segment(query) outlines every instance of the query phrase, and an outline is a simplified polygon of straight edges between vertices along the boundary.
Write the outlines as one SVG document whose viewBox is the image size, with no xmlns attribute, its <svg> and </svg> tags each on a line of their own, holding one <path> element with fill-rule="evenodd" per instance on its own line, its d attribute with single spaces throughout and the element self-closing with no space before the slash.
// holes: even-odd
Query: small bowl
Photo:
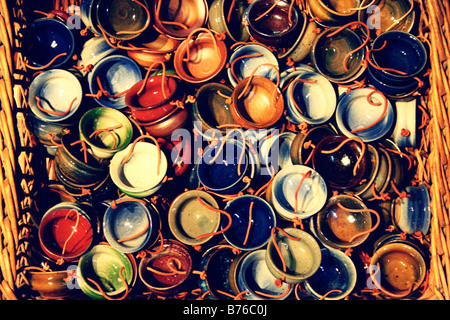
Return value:
<svg viewBox="0 0 450 320">
<path fill-rule="evenodd" d="M 240 160 L 240 156 L 242 152 L 242 146 L 232 142 L 228 141 L 224 144 L 223 150 L 216 160 L 211 163 L 210 162 L 219 150 L 220 144 L 210 145 L 205 148 L 202 158 L 197 170 L 199 180 L 203 186 L 212 191 L 222 194 L 233 194 L 244 190 L 250 186 L 248 182 L 243 181 L 248 172 L 250 173 L 252 169 L 249 160 L 249 156 L 246 149 L 241 163 Z M 241 169 L 240 174 L 237 171 L 239 165 Z M 250 180 L 253 177 L 249 176 Z"/>
<path fill-rule="evenodd" d="M 376 78 L 384 82 L 389 85 L 398 86 L 405 86 L 409 84 L 418 82 L 413 78 L 420 76 L 425 69 L 428 59 L 427 51 L 421 41 L 411 34 L 403 31 L 388 31 L 378 36 L 374 41 L 371 48 L 376 50 L 383 47 L 383 50 L 373 51 L 369 57 L 374 64 L 379 67 L 393 69 L 404 72 L 405 74 L 400 74 L 387 70 L 380 70 L 373 67 L 369 62 L 368 68 Z"/>
<path fill-rule="evenodd" d="M 238 124 L 247 129 L 261 129 L 273 126 L 279 121 L 284 111 L 284 101 L 283 96 L 277 86 L 273 81 L 261 76 L 255 76 L 252 78 L 248 77 L 239 82 L 236 86 L 231 97 L 231 106 L 230 110 L 233 117 Z M 248 92 L 240 96 L 245 88 Z M 250 81 L 249 87 L 247 90 L 246 85 Z"/>
<path fill-rule="evenodd" d="M 49 122 L 65 122 L 75 114 L 81 103 L 83 96 L 83 92 L 82 87 L 77 77 L 68 71 L 60 69 L 52 69 L 43 72 L 34 78 L 29 87 L 28 99 L 28 103 L 32 112 L 41 120 Z M 36 98 L 40 98 L 40 105 L 43 109 L 60 113 L 55 115 L 41 111 L 38 107 Z M 71 107 L 72 100 L 73 102 Z"/>
<path fill-rule="evenodd" d="M 272 194 L 271 201 L 273 206 L 276 211 L 283 219 L 291 221 L 297 218 L 302 219 L 308 218 L 321 210 L 327 201 L 328 192 L 326 183 L 319 173 L 309 167 L 301 165 L 292 165 L 281 170 L 276 174 L 272 184 Z M 297 198 L 296 191 L 301 180 L 303 180 L 302 184 L 298 191 Z M 311 171 L 310 177 L 304 178 L 308 171 Z M 296 197 L 298 207 L 297 212 L 295 209 Z"/>
<path fill-rule="evenodd" d="M 351 9 L 359 7 L 359 1 L 355 0 L 336 1 L 318 0 L 312 0 L 308 2 L 309 8 L 313 17 L 316 17 L 321 20 L 321 24 L 328 26 L 344 25 L 347 22 L 351 21 L 353 17 L 357 12 L 357 10 L 349 10 Z"/>
<path fill-rule="evenodd" d="M 339 250 L 330 248 L 321 248 L 322 257 L 319 268 L 316 273 L 307 279 L 304 284 L 307 292 L 313 297 L 317 299 L 322 299 L 326 293 L 330 292 L 325 298 L 327 300 L 339 300 L 344 298 L 350 294 L 356 285 L 357 273 L 354 263 L 346 254 Z M 333 290 L 338 290 L 341 292 L 331 292 Z"/>
<path fill-rule="evenodd" d="M 127 91 L 143 78 L 139 67 L 133 59 L 122 55 L 111 55 L 104 58 L 97 63 L 92 71 L 88 75 L 88 79 L 89 89 L 91 94 L 97 94 L 100 88 L 97 82 L 97 77 L 98 77 L 103 89 L 110 95 L 117 95 Z M 105 107 L 109 107 L 115 109 L 122 109 L 126 107 L 125 98 L 125 94 L 115 97 L 103 95 L 99 98 L 94 98 L 96 102 Z"/>
<path fill-rule="evenodd" d="M 395 298 L 403 298 L 418 289 L 426 277 L 427 269 L 425 260 L 419 251 L 412 246 L 404 243 L 389 243 L 376 250 L 371 259 L 369 267 L 371 278 L 377 280 L 373 282 L 378 290 L 379 288 L 385 296 Z"/>
<path fill-rule="evenodd" d="M 430 198 L 429 193 L 425 185 L 421 185 L 418 187 L 408 186 L 405 191 L 410 195 L 409 197 L 397 198 L 392 201 L 391 216 L 391 220 L 398 229 L 409 234 L 413 234 L 420 231 L 424 235 L 428 234 L 430 226 L 431 213 L 430 208 Z"/>
<path fill-rule="evenodd" d="M 287 298 L 293 290 L 295 288 L 287 283 L 283 283 L 281 287 L 278 287 L 275 283 L 276 278 L 270 271 L 266 262 L 266 250 L 262 249 L 252 251 L 245 256 L 240 263 L 239 268 L 237 271 L 237 284 L 239 293 L 241 292 L 248 291 L 242 296 L 248 300 L 266 300 L 268 297 L 259 293 L 260 292 L 265 294 L 278 295 L 282 298 L 270 298 L 276 300 L 283 300 Z"/>
<path fill-rule="evenodd" d="M 78 283 L 81 289 L 88 297 L 99 300 L 104 300 L 105 298 L 93 283 L 87 279 L 95 281 L 109 297 L 114 298 L 124 294 L 126 287 L 120 276 L 120 271 L 123 267 L 122 275 L 129 287 L 131 286 L 135 277 L 135 273 L 133 263 L 127 255 L 118 251 L 109 245 L 100 244 L 95 246 L 80 259 L 76 273 L 78 277 Z"/>
<path fill-rule="evenodd" d="M 38 292 L 43 299 L 62 299 L 71 297 L 75 294 L 74 290 L 69 288 L 66 281 L 67 277 L 69 276 L 68 271 L 64 270 L 59 271 L 48 271 L 44 272 L 30 271 L 29 281 L 31 286 L 31 289 Z"/>
<path fill-rule="evenodd" d="M 153 5 L 149 8 L 154 18 L 154 24 L 159 32 L 178 40 L 182 40 L 188 37 L 188 36 L 192 31 L 205 25 L 208 18 L 208 4 L 206 0 L 189 0 L 185 1 L 153 1 Z M 172 24 L 174 22 L 183 24 L 186 28 Z M 165 24 L 164 21 L 173 22 L 169 24 Z M 158 14 L 158 5 L 160 9 Z"/>
<path fill-rule="evenodd" d="M 295 238 L 301 238 L 298 240 L 294 240 L 278 232 L 275 236 L 275 240 L 278 245 L 286 264 L 286 271 L 283 271 L 281 260 L 275 247 L 272 241 L 268 244 L 265 257 L 267 265 L 272 274 L 277 278 L 285 277 L 284 281 L 287 283 L 294 284 L 299 283 L 312 276 L 319 269 L 321 261 L 321 251 L 319 245 L 315 239 L 308 233 L 299 229 L 293 228 L 287 228 L 283 230 L 289 235 Z"/>
<path fill-rule="evenodd" d="M 265 77 L 273 81 L 276 81 L 277 75 L 272 66 L 266 66 L 258 67 L 262 64 L 272 64 L 278 68 L 279 65 L 276 56 L 268 49 L 262 45 L 254 44 L 249 44 L 237 47 L 231 55 L 229 61 L 230 67 L 227 71 L 228 78 L 232 86 L 236 87 L 238 83 L 245 78 L 249 77 L 257 67 L 257 69 L 254 74 L 256 76 L 260 76 Z M 255 55 L 263 54 L 260 56 L 255 56 Z"/>
<path fill-rule="evenodd" d="M 133 198 L 124 197 L 117 200 L 116 206 L 110 205 L 106 211 L 103 220 L 103 231 L 105 238 L 112 247 L 121 252 L 126 253 L 135 253 L 147 246 L 151 246 L 156 240 L 158 235 L 160 221 L 158 212 L 152 207 L 148 207 L 140 202 L 133 201 Z M 133 238 L 128 240 L 123 239 Z"/>
<path fill-rule="evenodd" d="M 353 31 L 347 28 L 332 36 L 327 36 L 338 29 L 337 27 L 331 27 L 320 33 L 315 39 L 311 47 L 310 56 L 313 67 L 321 74 L 330 81 L 334 83 L 348 83 L 358 78 L 365 70 L 362 65 L 362 61 L 365 60 L 365 48 L 362 48 L 358 51 L 354 53 L 348 58 L 347 63 L 348 71 L 345 70 L 343 62 L 346 55 L 363 44 L 362 39 Z"/>
<path fill-rule="evenodd" d="M 261 248 L 267 244 L 270 239 L 272 229 L 276 224 L 276 219 L 275 214 L 271 206 L 264 200 L 258 197 L 250 195 L 245 195 L 228 202 L 224 209 L 227 212 L 233 217 L 231 227 L 223 233 L 224 237 L 230 245 L 241 250 L 255 250 Z M 224 229 L 228 223 L 227 219 L 223 219 L 221 223 L 221 228 Z M 253 203 L 251 221 L 249 228 L 250 208 L 251 203 Z"/>
<path fill-rule="evenodd" d="M 66 24 L 56 19 L 48 18 L 42 18 L 34 21 L 27 25 L 25 30 L 23 47 L 24 53 L 30 64 L 37 67 L 41 67 L 46 65 L 51 62 L 54 58 L 61 54 L 66 54 L 57 58 L 51 65 L 52 68 L 57 68 L 62 66 L 72 59 L 75 47 L 75 41 L 73 33 Z"/>
<path fill-rule="evenodd" d="M 339 131 L 347 137 L 358 137 L 366 143 L 381 139 L 390 131 L 394 123 L 394 108 L 388 99 L 386 99 L 387 103 L 386 111 L 381 119 L 380 118 L 383 114 L 384 108 L 384 101 L 382 95 L 378 92 L 373 93 L 370 99 L 375 105 L 368 102 L 368 95 L 375 91 L 371 88 L 358 88 L 340 98 L 336 111 L 336 120 Z M 353 133 L 351 131 L 363 129 L 367 129 Z"/>
<path fill-rule="evenodd" d="M 350 241 L 356 235 L 372 228 L 372 218 L 370 212 L 351 212 L 341 208 L 337 205 L 340 204 L 345 208 L 354 209 L 367 209 L 366 205 L 356 197 L 345 195 L 338 195 L 329 199 L 326 205 L 314 218 L 314 226 L 316 229 L 316 233 L 321 242 L 330 247 L 340 249 L 347 249 L 361 244 L 369 238 L 369 233 L 363 234 Z"/>
<path fill-rule="evenodd" d="M 333 115 L 335 111 L 337 102 L 336 94 L 333 86 L 326 78 L 319 74 L 311 72 L 299 75 L 288 85 L 285 98 L 287 102 L 287 110 L 293 123 L 298 124 L 305 122 L 312 125 L 322 124 L 328 121 Z M 312 81 L 315 83 L 305 83 L 300 80 Z M 300 108 L 301 112 L 296 108 L 295 103 Z"/>
<path fill-rule="evenodd" d="M 62 136 L 61 144 L 56 151 L 55 158 L 55 163 L 63 175 L 74 184 L 93 185 L 104 179 L 107 174 L 109 161 L 106 159 L 98 158 L 86 151 L 86 156 L 87 164 L 84 160 L 84 154 L 82 150 L 80 150 L 81 144 L 71 145 L 78 140 L 74 134 L 66 134 Z"/>
<path fill-rule="evenodd" d="M 331 188 L 342 189 L 351 188 L 360 182 L 365 173 L 366 169 L 367 156 L 362 154 L 362 147 L 360 143 L 352 140 L 346 143 L 338 150 L 330 154 L 330 153 L 321 152 L 333 150 L 348 138 L 343 135 L 334 135 L 323 138 L 315 147 L 312 156 L 312 166 L 324 179 Z M 354 168 L 359 158 L 361 158 L 361 160 L 357 167 L 356 172 L 354 172 Z"/>
<path fill-rule="evenodd" d="M 414 8 L 405 18 L 404 16 L 409 10 L 413 4 L 413 1 L 409 0 L 381 0 L 376 2 L 376 11 L 372 10 L 362 10 L 358 11 L 358 20 L 366 24 L 373 29 L 379 30 L 380 34 L 386 32 L 387 29 L 396 30 L 407 32 L 411 31 L 414 25 L 416 14 Z M 361 7 L 364 7 L 371 3 L 371 0 L 365 0 L 361 2 Z M 399 19 L 403 17 L 403 19 L 399 21 Z M 374 22 L 369 23 L 370 21 Z"/>
<path fill-rule="evenodd" d="M 204 271 L 206 275 L 206 279 L 203 280 L 200 276 L 197 282 L 203 293 L 208 291 L 209 293 L 207 297 L 211 297 L 215 300 L 231 300 L 234 293 L 231 287 L 229 277 L 229 273 L 233 262 L 236 257 L 232 247 L 224 245 L 217 245 L 206 250 L 203 254 L 198 267 L 198 271 Z M 224 293 L 230 294 L 231 296 L 225 294 Z"/>
<path fill-rule="evenodd" d="M 268 46 L 285 47 L 290 47 L 295 40 L 301 26 L 297 10 L 294 5 L 291 7 L 287 1 L 269 0 L 254 0 L 248 7 L 244 18 L 248 23 L 249 34 L 257 41 Z M 271 8 L 270 12 L 267 12 L 269 8 Z"/>
<path fill-rule="evenodd" d="M 236 7 L 232 11 L 230 15 L 230 19 L 228 20 L 229 9 L 233 0 L 215 0 L 209 5 L 208 20 L 208 25 L 210 29 L 215 31 L 220 34 L 220 33 L 225 32 L 230 42 L 246 42 L 249 38 L 248 26 L 244 22 L 244 16 L 247 5 L 243 1 L 235 2 Z"/>
<path fill-rule="evenodd" d="M 98 0 L 96 8 L 96 19 L 104 32 L 111 37 L 120 40 L 129 40 L 135 38 L 141 34 L 143 29 L 150 24 L 151 18 L 148 10 L 143 8 L 147 8 L 147 4 L 145 0 L 140 4 L 135 1 L 129 0 Z M 128 33 L 121 34 L 125 31 Z"/>
<path fill-rule="evenodd" d="M 95 235 L 95 228 L 93 222 L 83 207 L 75 203 L 69 202 L 62 202 L 48 209 L 41 219 L 38 232 L 40 245 L 45 254 L 50 258 L 56 261 L 62 259 L 66 262 L 71 262 L 76 260 L 86 252 L 88 251 L 93 243 Z"/>
<path fill-rule="evenodd" d="M 166 175 L 168 163 L 165 154 L 160 150 L 161 164 L 157 175 L 158 155 L 158 149 L 154 144 L 140 141 L 135 144 L 134 150 L 131 144 L 125 149 L 116 153 L 111 160 L 110 171 L 111 178 L 116 186 L 124 193 L 130 196 L 139 198 L 146 197 L 158 191 L 162 184 L 162 180 Z M 132 154 L 129 160 L 123 164 L 121 163 L 132 150 Z"/>
<path fill-rule="evenodd" d="M 232 124 L 237 124 L 232 115 L 230 109 L 230 105 L 227 98 L 223 96 L 231 96 L 233 91 L 229 86 L 219 83 L 210 82 L 201 86 L 196 93 L 195 101 L 192 105 L 191 112 L 192 119 L 196 128 L 201 129 L 199 132 L 204 135 L 207 140 L 212 140 L 212 132 L 215 132 L 218 126 Z M 226 132 L 226 128 L 219 129 L 224 135 Z"/>
<path fill-rule="evenodd" d="M 88 110 L 81 118 L 79 124 L 80 138 L 85 141 L 90 147 L 93 154 L 100 158 L 111 158 L 117 152 L 124 149 L 130 143 L 133 136 L 133 128 L 131 123 L 127 117 L 121 112 L 114 109 L 103 107 L 99 107 Z M 106 129 L 116 127 L 120 126 L 121 127 L 101 132 L 96 137 L 95 132 L 100 129 Z"/>
<path fill-rule="evenodd" d="M 209 209 L 204 206 L 198 201 L 197 197 L 199 197 L 207 204 L 219 210 L 219 207 L 214 197 L 203 191 L 194 190 L 190 190 L 181 194 L 174 199 L 168 211 L 168 221 L 170 229 L 177 240 L 188 245 L 200 245 L 209 241 L 213 236 L 204 237 L 197 239 L 198 236 L 216 232 L 219 227 L 221 218 L 219 213 Z"/>
<path fill-rule="evenodd" d="M 175 105 L 171 103 L 177 99 L 181 90 L 180 85 L 173 77 L 167 77 L 166 82 L 162 84 L 164 77 L 157 75 L 148 78 L 143 91 L 139 95 L 138 93 L 141 89 L 145 80 L 141 80 L 132 86 L 125 96 L 125 103 L 131 110 L 132 115 L 136 118 L 136 120 L 144 123 L 149 122 L 156 121 L 167 115 L 175 109 Z"/>
<path fill-rule="evenodd" d="M 152 251 L 160 251 L 156 254 L 148 255 L 142 259 L 139 265 L 139 277 L 146 287 L 152 292 L 161 296 L 171 296 L 187 288 L 189 281 L 189 276 L 193 268 L 191 255 L 187 247 L 177 241 L 170 239 L 166 239 L 163 244 L 161 250 L 158 249 L 162 246 L 158 243 L 152 249 Z M 151 268 L 168 274 L 168 275 L 156 273 L 146 268 Z M 173 268 L 175 268 L 182 273 L 175 274 L 171 274 Z M 179 261 L 179 264 L 173 262 L 172 259 Z"/>
<path fill-rule="evenodd" d="M 325 124 L 327 125 L 322 125 L 313 127 L 305 133 L 299 132 L 294 139 L 291 146 L 291 153 L 290 151 L 291 159 L 293 164 L 308 164 L 310 156 L 314 149 L 310 146 L 315 145 L 313 146 L 317 145 L 320 141 L 326 137 L 337 134 L 337 132 L 331 125 Z M 311 140 L 311 145 L 305 144 Z"/>
<path fill-rule="evenodd" d="M 177 75 L 183 80 L 189 83 L 198 85 L 206 82 L 216 77 L 223 69 L 227 61 L 227 47 L 224 41 L 218 40 L 209 29 L 200 28 L 192 31 L 187 38 L 180 44 L 175 52 L 173 62 Z M 192 40 L 193 34 L 198 34 L 196 38 Z"/>
<path fill-rule="evenodd" d="M 154 137 L 159 137 L 166 138 L 171 136 L 175 130 L 182 128 L 190 121 L 188 108 L 181 109 L 179 108 L 174 108 L 173 110 L 164 116 L 156 120 L 149 122 L 144 122 L 136 121 L 136 123 L 144 129 L 149 134 Z"/>
</svg>

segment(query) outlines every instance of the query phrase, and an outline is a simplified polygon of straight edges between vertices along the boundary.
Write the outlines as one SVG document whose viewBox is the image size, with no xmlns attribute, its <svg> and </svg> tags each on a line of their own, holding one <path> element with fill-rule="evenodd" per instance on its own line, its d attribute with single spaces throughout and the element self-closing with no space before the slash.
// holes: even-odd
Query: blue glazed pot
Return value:
<svg viewBox="0 0 450 320">
<path fill-rule="evenodd" d="M 241 250 L 254 250 L 263 247 L 270 239 L 272 229 L 276 224 L 276 216 L 271 206 L 264 200 L 256 196 L 246 195 L 228 202 L 224 210 L 230 214 L 233 217 L 231 226 L 224 234 L 225 239 L 233 246 Z M 254 202 L 252 209 L 252 219 L 248 237 L 246 244 L 244 246 L 244 243 L 249 223 L 249 216 L 250 204 Z M 222 229 L 225 228 L 228 223 L 228 219 L 222 219 L 221 224 Z"/>
<path fill-rule="evenodd" d="M 219 150 L 221 143 L 212 144 L 205 149 L 202 160 L 197 169 L 198 177 L 201 183 L 207 188 L 212 191 L 223 194 L 234 194 L 244 190 L 249 187 L 249 183 L 245 181 L 244 177 L 247 176 L 252 180 L 253 176 L 254 166 L 250 163 L 248 154 L 246 149 L 241 163 L 239 164 L 241 152 L 243 147 L 239 144 L 229 141 L 224 144 L 223 149 L 215 161 L 210 162 Z M 240 175 L 238 172 L 238 165 L 240 165 Z"/>
<path fill-rule="evenodd" d="M 58 20 L 50 18 L 43 18 L 35 21 L 29 24 L 26 29 L 26 33 L 24 37 L 24 44 L 25 54 L 30 63 L 38 67 L 46 65 L 59 54 L 65 53 L 65 55 L 57 58 L 51 65 L 52 68 L 56 68 L 63 65 L 67 62 L 71 60 L 74 52 L 75 44 L 74 36 L 68 26 L 64 23 Z"/>
<path fill-rule="evenodd" d="M 134 201 L 126 201 L 117 203 L 117 207 L 110 206 L 106 211 L 103 220 L 103 230 L 105 238 L 112 247 L 121 252 L 126 253 L 133 253 L 142 249 L 148 245 L 152 245 L 156 241 L 160 227 L 160 223 L 159 214 L 153 206 L 148 207 L 140 202 Z M 138 234 L 142 234 L 137 237 L 126 241 L 120 241 L 118 240 L 132 237 Z M 133 198 L 123 198 L 125 201 Z"/>
<path fill-rule="evenodd" d="M 357 275 L 355 266 L 351 259 L 341 251 L 336 249 L 323 248 L 321 249 L 322 257 L 320 266 L 316 273 L 305 281 L 305 288 L 309 294 L 315 298 L 319 299 L 332 290 L 340 290 L 341 292 L 338 291 L 329 293 L 325 298 L 331 300 L 338 300 L 347 296 L 353 289 L 355 287 Z"/>
<path fill-rule="evenodd" d="M 132 87 L 137 83 L 142 80 L 142 75 L 138 64 L 130 58 L 120 55 L 112 55 L 104 58 L 97 63 L 91 73 L 89 73 L 88 78 L 89 89 L 91 94 L 96 94 L 100 89 L 97 82 L 97 76 L 99 78 L 103 88 L 106 91 L 111 95 L 116 95 L 130 89 Z M 103 94 L 99 99 L 93 98 L 102 106 L 117 109 L 122 109 L 126 107 L 125 98 L 125 94 L 117 97 L 110 97 Z"/>
<path fill-rule="evenodd" d="M 368 68 L 377 79 L 389 85 L 398 86 L 406 86 L 417 81 L 412 78 L 419 76 L 424 70 L 427 63 L 427 53 L 425 48 L 421 42 L 413 35 L 409 33 L 400 31 L 390 31 L 382 34 L 375 39 L 371 48 L 376 50 L 382 48 L 382 49 L 371 53 L 369 57 L 373 63 L 379 67 L 393 69 L 407 73 L 404 75 L 390 71 L 375 69 L 369 62 Z"/>
</svg>

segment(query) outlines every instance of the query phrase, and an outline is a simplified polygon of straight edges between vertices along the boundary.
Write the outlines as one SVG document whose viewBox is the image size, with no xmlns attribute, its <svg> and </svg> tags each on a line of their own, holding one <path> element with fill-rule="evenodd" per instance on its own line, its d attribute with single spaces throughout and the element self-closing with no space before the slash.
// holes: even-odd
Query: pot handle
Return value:
<svg viewBox="0 0 450 320">
<path fill-rule="evenodd" d="M 276 86 L 278 89 L 280 82 L 280 74 L 278 69 L 275 65 L 268 63 L 265 63 L 258 65 L 253 71 L 249 77 L 248 76 L 249 79 L 245 86 L 237 98 L 238 99 L 240 99 L 244 94 L 247 90 L 257 70 L 262 66 L 270 66 L 274 68 L 276 70 L 277 74 L 277 81 Z M 276 94 L 277 90 L 274 90 L 274 95 Z"/>
<path fill-rule="evenodd" d="M 202 31 L 208 34 L 211 38 L 213 42 L 214 48 L 216 52 L 217 55 L 220 56 L 220 53 L 217 44 L 217 40 L 212 31 L 206 28 L 198 28 L 194 30 L 193 30 L 188 36 L 185 41 L 186 41 L 187 46 L 186 47 L 186 58 L 183 58 L 184 63 L 185 62 L 189 62 L 190 60 L 190 50 L 189 43 L 193 36 L 195 34 Z"/>
</svg>

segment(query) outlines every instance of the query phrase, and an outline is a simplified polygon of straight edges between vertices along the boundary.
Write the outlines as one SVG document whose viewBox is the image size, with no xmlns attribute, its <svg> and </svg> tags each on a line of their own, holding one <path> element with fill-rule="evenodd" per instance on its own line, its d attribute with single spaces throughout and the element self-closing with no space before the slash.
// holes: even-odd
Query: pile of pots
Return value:
<svg viewBox="0 0 450 320">
<path fill-rule="evenodd" d="M 33 15 L 24 29 L 24 52 L 29 68 L 27 128 L 36 141 L 36 147 L 48 160 L 48 177 L 39 177 L 43 187 L 36 191 L 31 215 L 36 236 L 31 238 L 30 263 L 47 271 L 29 270 L 31 296 L 44 298 L 97 299 L 183 298 L 188 299 L 327 299 L 418 298 L 425 289 L 429 258 L 427 240 L 431 215 L 428 187 L 414 179 L 416 162 L 413 156 L 420 135 L 415 94 L 426 88 L 427 49 L 412 31 L 416 19 L 412 0 L 392 1 L 306 1 L 266 0 L 243 1 L 219 0 L 162 1 L 158 0 L 83 0 L 72 14 Z M 369 24 L 368 5 L 378 6 L 382 18 L 377 29 Z M 77 11 L 82 22 L 81 29 L 70 26 Z M 59 286 L 50 286 L 50 276 L 59 281 Z"/>
</svg>

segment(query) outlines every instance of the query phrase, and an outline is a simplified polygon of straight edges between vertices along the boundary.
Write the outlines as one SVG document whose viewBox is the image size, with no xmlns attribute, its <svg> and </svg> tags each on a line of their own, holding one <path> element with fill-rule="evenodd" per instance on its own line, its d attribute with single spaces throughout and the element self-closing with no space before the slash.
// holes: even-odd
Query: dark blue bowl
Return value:
<svg viewBox="0 0 450 320">
<path fill-rule="evenodd" d="M 307 279 L 305 283 L 305 288 L 309 294 L 318 299 L 333 290 L 339 290 L 342 292 L 332 292 L 327 295 L 327 298 L 332 300 L 341 299 L 348 295 L 353 289 L 356 283 L 356 270 L 355 266 L 349 257 L 339 250 L 324 248 L 321 250 L 322 256 L 321 265 L 314 275 Z"/>
<path fill-rule="evenodd" d="M 414 79 L 406 85 L 390 85 L 383 81 L 378 78 L 370 68 L 367 69 L 370 82 L 376 89 L 388 96 L 394 98 L 401 98 L 414 92 L 419 88 L 419 83 Z"/>
<path fill-rule="evenodd" d="M 412 78 L 419 76 L 424 70 L 427 63 L 427 51 L 421 42 L 413 35 L 409 33 L 400 31 L 391 31 L 380 34 L 373 42 L 372 49 L 380 49 L 386 41 L 386 45 L 381 51 L 373 51 L 370 56 L 372 62 L 379 67 L 398 70 L 406 73 L 406 75 L 402 75 L 398 73 L 390 71 L 376 69 L 369 62 L 368 68 L 379 80 L 389 85 L 401 86 L 405 86 L 417 81 Z"/>
<path fill-rule="evenodd" d="M 251 166 L 248 160 L 248 155 L 246 151 L 241 164 L 239 164 L 239 159 L 242 151 L 242 147 L 235 143 L 227 141 L 225 144 L 221 152 L 219 149 L 221 143 L 213 145 L 212 144 L 206 148 L 197 169 L 198 177 L 202 185 L 212 191 L 223 194 L 234 194 L 244 190 L 247 186 L 249 184 L 243 181 L 245 176 L 250 176 Z M 217 151 L 222 153 L 211 163 L 210 163 Z M 238 172 L 238 165 L 240 165 L 241 173 L 239 176 Z"/>
<path fill-rule="evenodd" d="M 241 250 L 253 250 L 261 248 L 270 240 L 272 228 L 276 225 L 276 216 L 271 206 L 264 200 L 258 197 L 250 195 L 246 195 L 228 202 L 224 210 L 232 216 L 232 222 L 231 226 L 224 234 L 225 239 L 233 246 Z M 252 210 L 252 220 L 248 238 L 246 243 L 244 246 L 244 242 L 248 227 L 249 221 L 249 211 L 251 202 L 254 203 Z M 228 219 L 221 219 L 221 228 L 224 229 L 228 223 Z"/>
<path fill-rule="evenodd" d="M 75 42 L 72 32 L 66 24 L 58 20 L 49 18 L 45 18 L 34 21 L 26 28 L 26 32 L 24 40 L 25 55 L 31 64 L 38 67 L 46 65 L 59 54 L 66 53 L 66 55 L 59 57 L 52 63 L 51 67 L 56 68 L 63 65 L 71 59 L 74 52 Z"/>
</svg>

